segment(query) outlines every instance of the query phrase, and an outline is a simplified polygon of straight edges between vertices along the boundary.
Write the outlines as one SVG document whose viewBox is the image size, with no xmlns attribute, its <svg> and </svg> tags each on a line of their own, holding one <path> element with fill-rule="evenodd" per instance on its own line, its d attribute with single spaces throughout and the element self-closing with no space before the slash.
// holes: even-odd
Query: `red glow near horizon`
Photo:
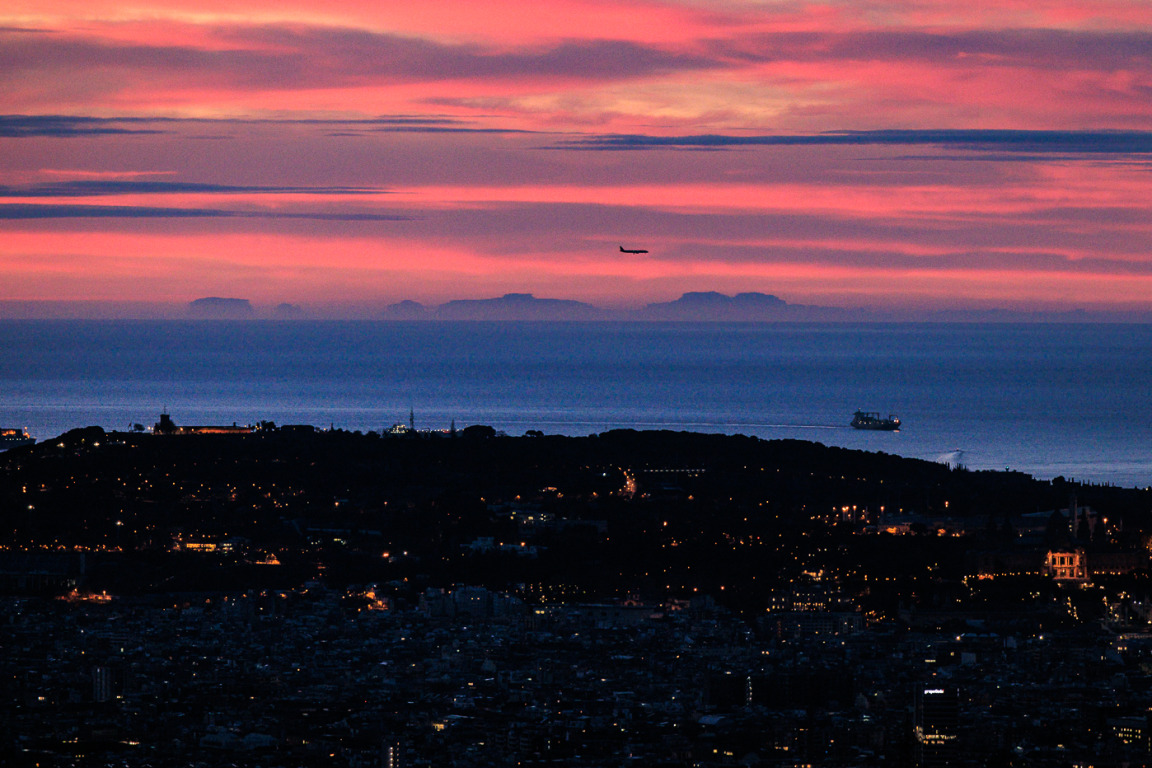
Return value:
<svg viewBox="0 0 1152 768">
<path fill-rule="evenodd" d="M 1152 309 L 1152 221 L 1148 217 L 1152 131 L 1152 21 L 1141 2 L 1071 2 L 781 3 L 564 0 L 478 4 L 456 0 L 407 5 L 351 2 L 330 10 L 300 0 L 123 4 L 15 1 L 0 11 L 4 99 L 0 131 L 0 303 L 161 301 L 181 304 L 202 295 L 237 295 L 262 303 L 372 307 L 408 298 L 429 302 L 518 291 L 620 307 L 667 300 L 686 290 L 764 290 L 794 302 L 846 306 Z M 924 131 L 1044 131 L 1029 144 L 1001 134 L 930 136 Z M 650 249 L 644 258 L 622 259 L 615 249 L 621 241 Z M 865 131 L 851 142 L 819 143 L 826 132 Z M 660 139 L 713 136 L 668 147 Z M 740 143 L 756 137 L 792 137 L 777 143 Z M 1115 141 L 1115 131 L 1136 131 L 1129 143 Z"/>
</svg>

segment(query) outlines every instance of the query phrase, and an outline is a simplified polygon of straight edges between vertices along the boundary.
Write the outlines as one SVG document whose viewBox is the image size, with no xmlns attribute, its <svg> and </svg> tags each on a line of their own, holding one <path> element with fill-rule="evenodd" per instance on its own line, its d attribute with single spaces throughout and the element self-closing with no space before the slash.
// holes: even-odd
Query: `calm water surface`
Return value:
<svg viewBox="0 0 1152 768">
<path fill-rule="evenodd" d="M 411 407 L 421 429 L 486 423 L 515 435 L 529 428 L 574 436 L 619 427 L 682 429 L 801 439 L 987 468 L 1011 468 L 1047 478 L 1059 475 L 1128 486 L 1152 483 L 1152 325 L 775 324 L 586 324 L 140 321 L 0 321 L 0 426 L 25 426 L 40 440 L 86 424 L 122 429 L 135 422 L 151 425 L 165 407 L 178 423 L 249 423 L 264 419 L 375 431 L 407 418 Z M 856 409 L 898 413 L 905 426 L 899 433 L 859 432 L 846 426 Z"/>
</svg>

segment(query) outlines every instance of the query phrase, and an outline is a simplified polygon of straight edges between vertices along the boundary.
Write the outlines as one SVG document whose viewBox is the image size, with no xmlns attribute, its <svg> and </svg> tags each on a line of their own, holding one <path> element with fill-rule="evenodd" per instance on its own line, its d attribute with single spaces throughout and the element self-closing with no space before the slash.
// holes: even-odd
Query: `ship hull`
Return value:
<svg viewBox="0 0 1152 768">
<path fill-rule="evenodd" d="M 881 431 L 899 431 L 901 421 L 896 416 L 891 414 L 886 418 L 881 418 L 878 413 L 871 413 L 859 411 L 854 414 L 851 424 L 853 428 L 866 430 Z"/>
<path fill-rule="evenodd" d="M 886 423 L 872 424 L 853 424 L 852 426 L 857 429 L 879 431 L 899 431 L 899 423 Z"/>
</svg>

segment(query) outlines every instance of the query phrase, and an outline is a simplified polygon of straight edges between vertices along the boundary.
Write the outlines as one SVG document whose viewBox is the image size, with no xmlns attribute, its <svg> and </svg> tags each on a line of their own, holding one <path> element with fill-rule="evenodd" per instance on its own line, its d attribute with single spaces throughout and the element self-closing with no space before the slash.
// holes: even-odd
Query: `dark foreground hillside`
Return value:
<svg viewBox="0 0 1152 768">
<path fill-rule="evenodd" d="M 1038 480 L 1011 472 L 971 472 L 922 461 L 800 442 L 686 433 L 616 431 L 584 438 L 548 436 L 497 437 L 478 427 L 456 436 L 389 436 L 306 429 L 269 429 L 246 435 L 163 435 L 108 433 L 92 428 L 0 456 L 1 542 L 9 552 L 85 552 L 89 585 L 122 593 L 258 586 L 290 587 L 321 573 L 334 585 L 408 577 L 441 587 L 463 582 L 505 589 L 511 585 L 560 583 L 596 598 L 716 593 L 723 586 L 733 607 L 761 609 L 765 593 L 809 570 L 852 575 L 916 576 L 927 566 L 957 579 L 973 539 L 936 535 L 942 522 L 949 533 L 1010 532 L 988 544 L 1013 546 L 1022 516 L 1079 505 L 1111 517 L 1088 543 L 1090 547 L 1137 546 L 1151 518 L 1152 493 Z M 919 534 L 914 545 L 897 537 L 856 535 L 890 529 Z M 836 548 L 810 546 L 812 536 L 837 541 Z"/>
<path fill-rule="evenodd" d="M 1020 473 L 980 472 L 802 442 L 682 433 L 617 431 L 589 437 L 501 436 L 477 426 L 452 435 L 381 435 L 267 426 L 249 434 L 121 434 L 90 428 L 0 455 L 0 749 L 8 765 L 226 766 L 637 765 L 1132 765 L 1145 763 L 1152 749 L 1152 579 L 1148 578 L 1151 492 L 1034 480 Z"/>
</svg>

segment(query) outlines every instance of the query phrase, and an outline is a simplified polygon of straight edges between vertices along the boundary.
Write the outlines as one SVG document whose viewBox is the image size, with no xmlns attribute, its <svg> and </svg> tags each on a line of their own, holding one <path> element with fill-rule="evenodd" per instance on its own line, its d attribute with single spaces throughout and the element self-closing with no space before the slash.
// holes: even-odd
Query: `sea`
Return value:
<svg viewBox="0 0 1152 768">
<path fill-rule="evenodd" d="M 1060 477 L 1127 487 L 1152 486 L 1152 325 L 1113 324 L 557 323 L 471 322 L 0 320 L 0 427 L 24 427 L 40 441 L 74 428 L 96 424 L 110 430 L 152 425 L 164 411 L 178 424 L 300 424 L 375 432 L 413 419 L 418 429 L 438 430 L 483 423 L 514 435 L 537 429 L 547 434 L 584 435 L 622 428 L 754 435 L 766 439 L 798 439 L 982 469 L 1012 469 L 1046 479 Z M 897 415 L 903 424 L 898 432 L 858 431 L 848 425 L 857 409 Z"/>
</svg>

